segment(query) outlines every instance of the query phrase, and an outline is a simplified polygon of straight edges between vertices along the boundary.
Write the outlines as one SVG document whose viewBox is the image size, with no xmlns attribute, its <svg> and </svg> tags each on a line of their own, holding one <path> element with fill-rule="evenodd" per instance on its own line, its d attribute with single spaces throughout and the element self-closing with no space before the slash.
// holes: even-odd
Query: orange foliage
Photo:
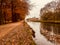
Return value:
<svg viewBox="0 0 60 45">
<path fill-rule="evenodd" d="M 2 12 L 5 13 L 6 15 L 5 15 L 6 20 L 9 20 L 10 19 L 11 21 L 12 16 L 14 13 L 18 13 L 20 16 L 21 19 L 24 19 L 26 15 L 28 14 L 29 5 L 28 2 L 26 0 L 4 0 L 2 1 L 2 5 L 1 6 L 2 7 Z M 13 4 L 13 7 L 12 7 Z M 13 8 L 13 9 L 12 9 Z M 12 13 L 13 13 L 13 14 Z"/>
</svg>

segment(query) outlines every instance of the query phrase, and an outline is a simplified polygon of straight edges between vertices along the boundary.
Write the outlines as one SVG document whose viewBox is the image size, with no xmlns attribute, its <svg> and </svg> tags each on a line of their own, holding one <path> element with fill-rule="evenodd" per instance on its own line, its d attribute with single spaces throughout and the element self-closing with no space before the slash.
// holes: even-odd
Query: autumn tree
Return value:
<svg viewBox="0 0 60 45">
<path fill-rule="evenodd" d="M 10 15 L 7 13 L 12 11 L 10 11 L 10 5 L 8 0 L 0 0 L 0 13 L 1 11 L 0 16 L 0 24 L 2 24 L 6 23 L 6 20 L 9 19 Z M 8 2 L 7 3 L 7 1 L 8 1 Z M 8 17 L 8 15 L 9 15 L 9 16 Z"/>
<path fill-rule="evenodd" d="M 60 1 L 55 2 L 57 1 L 53 1 L 49 3 L 45 5 L 46 6 L 42 8 L 40 14 L 41 12 L 41 18 L 40 19 L 44 21 L 46 21 L 45 23 L 43 23 L 45 22 L 41 23 L 41 27 L 43 28 L 43 30 L 47 31 L 45 30 L 50 31 L 52 31 L 52 29 L 54 33 L 57 34 L 57 33 L 60 34 L 60 27 L 59 29 L 60 26 Z M 51 21 L 53 22 L 53 23 L 49 22 Z M 59 22 L 59 23 L 55 23 L 55 22 Z M 48 23 L 47 21 L 49 21 Z"/>
<path fill-rule="evenodd" d="M 28 1 L 22 0 L 11 0 L 11 2 L 12 8 L 11 6 L 12 12 L 12 20 L 13 22 L 17 21 L 17 19 L 23 20 L 28 13 L 29 5 L 27 2 Z"/>
<path fill-rule="evenodd" d="M 59 20 L 60 22 L 60 17 L 59 19 L 60 15 L 60 2 L 57 2 L 53 1 L 51 2 L 46 5 L 45 6 L 45 7 L 41 9 L 41 20 L 52 20 L 50 21 L 54 20 L 53 21 L 57 20 L 55 21 Z"/>
<path fill-rule="evenodd" d="M 0 24 L 6 22 L 6 21 L 10 21 L 15 22 L 19 20 L 23 20 L 28 13 L 29 11 L 29 6 L 30 6 L 28 2 L 26 1 L 28 0 L 0 0 L 0 10 L 1 8 L 0 13 L 0 17 L 3 17 L 1 18 L 0 19 Z"/>
<path fill-rule="evenodd" d="M 2 10 L 2 4 L 3 0 L 0 0 L 0 24 L 3 24 L 4 22 L 4 16 Z"/>
</svg>

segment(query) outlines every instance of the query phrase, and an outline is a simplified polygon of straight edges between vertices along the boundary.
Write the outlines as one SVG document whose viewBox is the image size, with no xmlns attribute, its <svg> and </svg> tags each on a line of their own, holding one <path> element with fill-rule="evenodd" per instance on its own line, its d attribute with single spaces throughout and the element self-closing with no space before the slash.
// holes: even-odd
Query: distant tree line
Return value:
<svg viewBox="0 0 60 45">
<path fill-rule="evenodd" d="M 46 7 L 42 8 L 40 14 L 41 12 L 41 20 L 48 21 L 48 20 L 55 21 L 60 21 L 60 1 L 58 2 L 53 1 L 51 2 L 44 6 Z"/>
<path fill-rule="evenodd" d="M 59 34 L 60 36 L 60 5 L 60 1 L 56 2 L 57 1 L 53 1 L 51 2 L 46 5 L 44 5 L 46 6 L 42 8 L 40 14 L 41 12 L 41 18 L 39 19 L 43 20 L 43 23 L 41 23 L 41 27 L 45 32 L 46 30 L 51 32 L 52 30 L 55 34 Z M 59 22 L 59 23 L 54 23 L 54 21 L 57 22 L 55 21 Z M 52 24 L 51 22 L 52 20 L 53 22 Z M 45 24 L 44 22 L 45 20 Z M 47 22 L 48 20 L 49 22 Z"/>
</svg>

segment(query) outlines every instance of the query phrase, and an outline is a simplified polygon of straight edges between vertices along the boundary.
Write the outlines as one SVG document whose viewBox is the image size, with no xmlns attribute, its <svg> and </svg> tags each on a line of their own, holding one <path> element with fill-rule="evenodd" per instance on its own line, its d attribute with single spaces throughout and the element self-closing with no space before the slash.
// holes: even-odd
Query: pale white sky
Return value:
<svg viewBox="0 0 60 45">
<path fill-rule="evenodd" d="M 35 17 L 39 18 L 40 10 L 42 7 L 45 7 L 43 6 L 50 2 L 54 0 L 29 0 L 31 1 L 30 5 L 31 4 L 35 6 L 31 9 L 29 16 L 25 17 L 28 18 Z"/>
</svg>

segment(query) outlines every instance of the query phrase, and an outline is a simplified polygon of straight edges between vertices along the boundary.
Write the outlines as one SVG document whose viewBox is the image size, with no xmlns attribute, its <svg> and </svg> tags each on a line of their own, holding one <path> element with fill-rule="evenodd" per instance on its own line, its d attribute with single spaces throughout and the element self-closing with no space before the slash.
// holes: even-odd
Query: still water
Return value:
<svg viewBox="0 0 60 45">
<path fill-rule="evenodd" d="M 35 22 L 28 22 L 26 21 L 29 26 L 30 24 L 30 26 L 35 32 L 35 36 L 37 37 L 33 38 L 33 39 L 37 45 L 57 45 L 55 43 L 51 43 L 51 42 L 47 40 L 48 39 L 44 37 L 40 32 L 41 27 L 41 23 Z M 30 13 L 27 17 L 26 15 L 26 20 L 28 18 L 37 17 L 35 18 L 40 18 L 40 12 L 41 8 L 42 8 L 48 3 L 54 0 L 30 0 L 30 4 L 35 6 L 31 8 L 33 9 L 30 10 Z"/>
<path fill-rule="evenodd" d="M 37 45 L 56 45 L 52 43 L 45 38 L 40 32 L 40 23 L 38 22 L 28 22 L 27 22 L 29 26 L 30 24 L 30 26 L 35 32 L 35 38 L 33 38 L 33 39 Z"/>
</svg>

